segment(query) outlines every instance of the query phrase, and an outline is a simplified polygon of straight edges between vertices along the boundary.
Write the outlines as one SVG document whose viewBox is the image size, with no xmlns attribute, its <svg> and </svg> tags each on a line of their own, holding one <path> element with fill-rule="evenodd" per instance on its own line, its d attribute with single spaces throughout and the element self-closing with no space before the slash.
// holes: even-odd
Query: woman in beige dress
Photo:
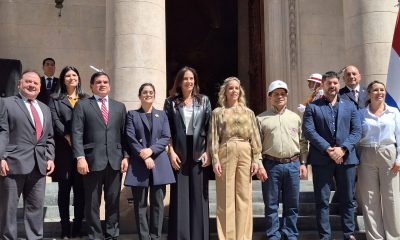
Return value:
<svg viewBox="0 0 400 240">
<path fill-rule="evenodd" d="M 263 167 L 259 158 L 261 150 L 261 143 L 259 134 L 257 130 L 256 120 L 253 111 L 246 107 L 244 92 L 239 79 L 235 77 L 229 77 L 224 82 L 219 91 L 219 107 L 212 112 L 212 123 L 209 132 L 209 149 L 212 160 L 214 173 L 216 174 L 217 216 L 217 226 L 218 236 L 220 240 L 229 239 L 235 239 L 239 240 L 252 239 L 252 176 L 256 174 L 258 169 Z"/>
</svg>

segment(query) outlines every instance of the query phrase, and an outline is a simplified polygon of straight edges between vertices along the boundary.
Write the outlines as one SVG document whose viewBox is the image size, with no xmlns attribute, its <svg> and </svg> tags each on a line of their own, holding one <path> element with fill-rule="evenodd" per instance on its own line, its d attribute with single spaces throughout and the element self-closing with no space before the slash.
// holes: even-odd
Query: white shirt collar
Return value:
<svg viewBox="0 0 400 240">
<path fill-rule="evenodd" d="M 97 102 L 98 101 L 100 100 L 98 99 L 103 99 L 99 96 L 97 95 L 94 95 L 94 96 Z M 104 97 L 106 103 L 107 102 L 108 102 L 108 95 Z"/>
<path fill-rule="evenodd" d="M 354 91 L 355 89 L 358 94 L 360 91 L 360 85 L 357 85 L 354 89 Z M 346 86 L 350 91 L 350 93 L 353 89 L 349 87 L 347 86 Z"/>
</svg>

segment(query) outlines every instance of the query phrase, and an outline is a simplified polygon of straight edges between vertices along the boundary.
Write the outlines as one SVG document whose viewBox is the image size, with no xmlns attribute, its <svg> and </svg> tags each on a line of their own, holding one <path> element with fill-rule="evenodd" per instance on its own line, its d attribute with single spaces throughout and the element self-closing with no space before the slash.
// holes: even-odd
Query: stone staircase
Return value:
<svg viewBox="0 0 400 240">
<path fill-rule="evenodd" d="M 301 181 L 300 205 L 299 214 L 298 226 L 300 233 L 299 239 L 304 240 L 309 240 L 318 239 L 315 215 L 315 208 L 312 181 Z M 60 230 L 59 217 L 57 203 L 57 194 L 58 188 L 57 183 L 48 182 L 46 186 L 45 208 L 44 215 L 45 222 L 44 227 L 44 233 L 46 238 L 55 238 L 60 236 Z M 253 239 L 266 239 L 263 233 L 265 228 L 264 215 L 264 206 L 261 189 L 261 181 L 253 181 L 253 204 L 254 234 Z M 217 239 L 216 233 L 215 204 L 216 206 L 215 181 L 210 181 L 209 187 L 210 207 L 210 228 L 212 239 Z M 333 233 L 333 239 L 342 239 L 342 235 L 341 228 L 338 203 L 331 203 L 330 207 L 331 211 L 330 219 Z M 364 224 L 362 216 L 359 212 L 356 219 L 357 227 L 357 239 L 366 239 L 364 231 Z M 21 199 L 19 203 L 18 222 L 18 231 L 19 236 L 24 236 L 22 203 Z M 121 239 L 136 239 L 134 232 L 134 223 L 132 220 L 132 229 L 128 232 L 122 232 L 122 234 L 131 234 L 126 235 Z M 167 217 L 164 222 L 164 233 L 168 225 Z M 278 213 L 281 215 L 281 206 Z M 71 205 L 71 214 L 73 214 Z M 72 194 L 71 196 L 71 204 L 72 202 Z M 331 197 L 333 196 L 333 191 Z"/>
</svg>

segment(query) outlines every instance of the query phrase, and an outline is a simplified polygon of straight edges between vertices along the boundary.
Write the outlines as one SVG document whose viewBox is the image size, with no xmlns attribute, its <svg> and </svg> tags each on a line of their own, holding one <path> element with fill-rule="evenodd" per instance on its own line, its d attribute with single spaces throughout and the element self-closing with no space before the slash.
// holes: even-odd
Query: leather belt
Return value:
<svg viewBox="0 0 400 240">
<path fill-rule="evenodd" d="M 294 162 L 299 160 L 299 155 L 295 155 L 289 158 L 279 158 L 271 156 L 267 154 L 264 154 L 262 155 L 263 159 L 266 159 L 282 163 L 287 163 Z"/>
</svg>

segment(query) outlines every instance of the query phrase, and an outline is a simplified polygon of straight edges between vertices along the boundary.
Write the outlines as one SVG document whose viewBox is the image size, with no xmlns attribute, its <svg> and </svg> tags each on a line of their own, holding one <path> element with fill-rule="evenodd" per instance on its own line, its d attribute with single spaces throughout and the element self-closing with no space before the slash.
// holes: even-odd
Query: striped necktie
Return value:
<svg viewBox="0 0 400 240">
<path fill-rule="evenodd" d="M 99 101 L 101 101 L 101 113 L 102 113 L 105 124 L 107 125 L 108 121 L 108 111 L 105 103 L 106 101 L 106 99 L 104 98 L 99 98 Z"/>
</svg>

